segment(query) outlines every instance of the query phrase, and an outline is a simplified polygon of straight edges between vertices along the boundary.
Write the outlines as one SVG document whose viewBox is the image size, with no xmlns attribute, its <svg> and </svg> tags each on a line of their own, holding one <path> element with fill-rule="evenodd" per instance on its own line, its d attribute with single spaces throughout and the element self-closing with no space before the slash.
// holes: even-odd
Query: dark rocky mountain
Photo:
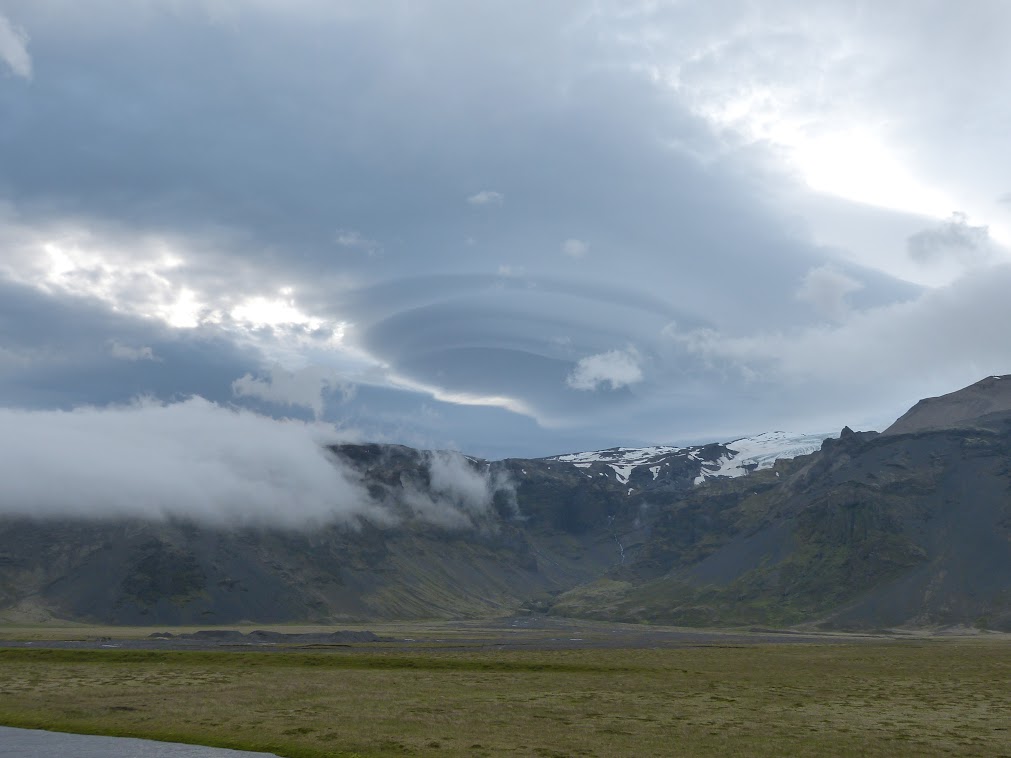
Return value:
<svg viewBox="0 0 1011 758">
<path fill-rule="evenodd" d="M 968 429 L 938 430 L 902 435 L 844 433 L 839 440 L 828 440 L 818 454 L 779 464 L 745 479 L 711 483 L 683 498 L 653 506 L 661 512 L 653 523 L 650 540 L 632 561 L 594 582 L 573 589 L 554 600 L 552 613 L 600 618 L 660 621 L 687 625 L 816 623 L 835 628 L 968 625 L 1011 631 L 1011 421 L 1000 430 Z"/>
<path fill-rule="evenodd" d="M 635 490 L 684 492 L 712 475 L 737 476 L 766 463 L 776 450 L 814 449 L 821 440 L 775 433 L 733 443 L 752 457 L 721 444 L 687 448 L 624 449 L 578 455 L 600 461 L 572 463 L 560 458 L 488 462 L 451 455 L 447 475 L 445 456 L 393 445 L 343 445 L 332 448 L 341 464 L 356 471 L 367 485 L 370 496 L 396 518 L 291 530 L 262 527 L 213 528 L 189 521 L 0 519 L 0 611 L 6 618 L 64 618 L 122 624 L 224 623 L 245 620 L 272 622 L 291 620 L 336 621 L 359 619 L 473 616 L 508 611 L 525 602 L 545 603 L 553 595 L 599 577 L 634 551 L 648 531 Z M 439 476 L 469 477 L 465 487 L 448 486 Z M 469 492 L 475 482 L 486 482 L 487 492 Z"/>
<path fill-rule="evenodd" d="M 8 619 L 62 618 L 115 623 L 148 624 L 304 621 L 473 616 L 526 610 L 551 614 L 697 625 L 820 625 L 836 628 L 967 625 L 1011 630 L 1011 413 L 1001 410 L 1010 380 L 990 378 L 957 393 L 920 403 L 884 434 L 844 431 L 838 439 L 798 438 L 778 433 L 707 446 L 609 450 L 532 460 L 483 461 L 455 456 L 453 464 L 488 486 L 483 495 L 446 485 L 437 454 L 386 445 L 341 445 L 333 455 L 360 474 L 370 493 L 394 518 L 294 531 L 263 527 L 213 528 L 189 522 L 0 520 L 0 614 Z"/>
<path fill-rule="evenodd" d="M 932 429 L 948 429 L 966 426 L 983 426 L 987 428 L 1000 428 L 1000 418 L 989 418 L 994 414 L 1011 413 L 1011 375 L 988 377 L 963 389 L 941 396 L 921 400 L 882 433 L 887 435 L 917 432 Z"/>
</svg>

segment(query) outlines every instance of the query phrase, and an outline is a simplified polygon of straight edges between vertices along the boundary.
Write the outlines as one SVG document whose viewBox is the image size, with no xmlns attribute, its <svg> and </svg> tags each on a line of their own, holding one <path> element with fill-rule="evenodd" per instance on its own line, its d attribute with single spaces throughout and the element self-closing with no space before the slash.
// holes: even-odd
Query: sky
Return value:
<svg viewBox="0 0 1011 758">
<path fill-rule="evenodd" d="M 164 456 L 180 455 L 190 438 L 212 451 L 265 439 L 244 465 L 255 466 L 286 445 L 291 435 L 384 441 L 495 458 L 539 456 L 615 446 L 725 441 L 772 429 L 808 433 L 884 428 L 917 400 L 1011 371 L 1011 99 L 1011 5 L 1003 0 L 854 2 L 708 0 L 593 2 L 418 0 L 0 0 L 0 417 L 7 419 L 0 445 L 40 447 L 78 428 L 117 456 L 148 434 Z"/>
</svg>

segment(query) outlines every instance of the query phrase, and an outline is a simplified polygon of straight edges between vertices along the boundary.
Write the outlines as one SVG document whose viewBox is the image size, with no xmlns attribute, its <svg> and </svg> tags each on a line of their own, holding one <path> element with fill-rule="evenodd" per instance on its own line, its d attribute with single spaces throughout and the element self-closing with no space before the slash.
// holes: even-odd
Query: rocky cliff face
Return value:
<svg viewBox="0 0 1011 758">
<path fill-rule="evenodd" d="M 783 624 L 816 623 L 835 628 L 968 625 L 1011 631 L 1011 414 L 992 411 L 1003 403 L 1004 380 L 984 380 L 945 405 L 959 413 L 929 416 L 924 429 L 911 432 L 855 433 L 845 428 L 839 440 L 827 440 L 818 454 L 779 463 L 746 479 L 715 482 L 682 498 L 654 504 L 659 510 L 650 539 L 633 561 L 599 580 L 563 593 L 552 606 L 555 613 L 628 620 L 643 619 L 685 624 Z M 916 419 L 915 408 L 902 418 Z"/>
<path fill-rule="evenodd" d="M 837 628 L 968 624 L 1011 631 L 1011 426 L 998 433 L 984 430 L 943 430 L 906 435 L 850 435 L 827 443 L 820 453 L 746 480 L 712 485 L 680 501 L 667 503 L 653 526 L 651 541 L 634 561 L 604 579 L 565 593 L 555 602 L 554 612 L 625 620 L 644 619 L 686 624 L 793 624 L 810 621 Z"/>
</svg>

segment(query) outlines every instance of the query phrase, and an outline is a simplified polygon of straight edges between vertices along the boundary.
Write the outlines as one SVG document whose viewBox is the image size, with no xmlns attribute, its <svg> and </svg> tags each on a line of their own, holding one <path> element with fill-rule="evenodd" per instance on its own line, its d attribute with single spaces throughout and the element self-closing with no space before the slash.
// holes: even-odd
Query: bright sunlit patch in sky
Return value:
<svg viewBox="0 0 1011 758">
<path fill-rule="evenodd" d="M 792 160 L 809 186 L 817 191 L 874 206 L 940 218 L 947 216 L 956 207 L 955 201 L 942 192 L 915 177 L 894 150 L 889 149 L 881 140 L 868 131 L 854 129 L 813 137 L 797 136 L 792 144 L 786 143 Z"/>
<path fill-rule="evenodd" d="M 101 244 L 83 234 L 78 238 L 62 239 L 41 243 L 41 253 L 30 264 L 12 272 L 14 278 L 47 291 L 60 290 L 79 296 L 90 297 L 109 303 L 114 309 L 138 312 L 142 315 L 162 317 L 169 323 L 192 320 L 190 316 L 182 317 L 178 308 L 196 307 L 184 304 L 192 300 L 193 294 L 173 284 L 170 278 L 173 270 L 181 266 L 183 261 L 171 251 L 156 246 L 149 255 L 116 255 L 103 252 Z M 127 305 L 138 298 L 123 297 L 125 293 L 142 293 L 158 306 L 151 312 L 145 313 Z M 146 241 L 140 240 L 139 248 Z"/>
<path fill-rule="evenodd" d="M 117 311 L 156 320 L 174 328 L 191 329 L 208 324 L 241 332 L 247 341 L 252 340 L 257 329 L 268 326 L 274 330 L 275 341 L 282 335 L 300 349 L 307 332 L 329 332 L 329 338 L 321 339 L 317 333 L 311 343 L 319 347 L 342 348 L 347 324 L 307 313 L 296 304 L 294 287 L 281 287 L 276 297 L 240 293 L 235 299 L 218 300 L 201 289 L 183 284 L 186 261 L 174 250 L 156 240 L 138 240 L 129 256 L 103 240 L 76 233 L 41 243 L 34 254 L 15 261 L 8 272 L 12 278 L 51 293 L 62 292 L 103 301 Z"/>
<path fill-rule="evenodd" d="M 173 281 L 173 272 L 183 264 L 183 260 L 164 245 L 150 245 L 150 255 L 129 255 L 104 252 L 101 243 L 84 234 L 79 238 L 61 239 L 40 244 L 42 254 L 29 269 L 14 277 L 48 292 L 61 291 L 106 302 L 116 311 L 157 319 L 176 328 L 195 328 L 202 322 L 206 306 L 196 291 Z M 146 241 L 139 241 L 138 249 L 143 251 Z"/>
<path fill-rule="evenodd" d="M 808 186 L 819 192 L 866 205 L 943 219 L 959 207 L 954 199 L 914 173 L 905 156 L 888 143 L 880 131 L 869 125 L 834 128 L 826 124 L 824 114 L 799 112 L 791 103 L 797 95 L 762 87 L 752 87 L 734 96 L 721 99 L 717 93 L 695 107 L 697 112 L 717 127 L 732 130 L 749 141 L 767 143 L 779 149 L 788 164 Z"/>
<path fill-rule="evenodd" d="M 303 325 L 313 330 L 319 329 L 323 324 L 323 320 L 306 314 L 297 307 L 294 300 L 290 297 L 292 290 L 286 287 L 279 291 L 283 297 L 273 299 L 260 296 L 245 299 L 237 306 L 231 310 L 230 314 L 235 320 L 248 322 L 256 326 L 273 326 L 285 324 L 296 324 Z"/>
<path fill-rule="evenodd" d="M 197 294 L 191 289 L 183 287 L 177 291 L 177 295 L 175 300 L 166 304 L 157 306 L 152 314 L 143 314 L 160 318 L 173 327 L 182 328 L 194 328 L 200 325 L 202 313 L 205 309 L 203 305 L 197 298 Z"/>
<path fill-rule="evenodd" d="M 990 239 L 1006 248 L 1011 242 L 1011 227 L 1003 214 L 972 189 L 949 187 L 924 174 L 915 154 L 896 142 L 886 123 L 868 113 L 847 114 L 830 108 L 824 111 L 799 105 L 808 96 L 816 98 L 809 88 L 794 84 L 743 84 L 728 92 L 719 87 L 685 90 L 675 76 L 670 79 L 672 88 L 688 95 L 694 111 L 735 143 L 761 144 L 773 148 L 783 167 L 807 187 L 826 198 L 834 198 L 883 211 L 909 214 L 909 218 L 922 217 L 923 228 L 933 220 L 941 224 L 955 213 L 964 213 L 972 225 L 986 228 Z M 923 229 L 912 226 L 903 234 L 868 245 L 858 230 L 846 229 L 816 213 L 807 217 L 814 238 L 821 244 L 846 250 L 854 261 L 902 279 L 929 287 L 947 285 L 965 272 L 965 261 L 949 260 L 927 266 L 910 259 L 905 239 Z"/>
</svg>

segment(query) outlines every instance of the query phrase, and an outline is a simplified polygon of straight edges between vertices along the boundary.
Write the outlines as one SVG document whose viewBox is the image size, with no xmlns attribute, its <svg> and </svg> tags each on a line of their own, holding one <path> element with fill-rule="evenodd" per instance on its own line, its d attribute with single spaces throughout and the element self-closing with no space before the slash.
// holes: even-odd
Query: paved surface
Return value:
<svg viewBox="0 0 1011 758">
<path fill-rule="evenodd" d="M 0 727 L 0 758 L 151 758 L 276 758 L 272 754 L 224 749 L 137 739 L 70 734 L 4 727 Z"/>
</svg>

